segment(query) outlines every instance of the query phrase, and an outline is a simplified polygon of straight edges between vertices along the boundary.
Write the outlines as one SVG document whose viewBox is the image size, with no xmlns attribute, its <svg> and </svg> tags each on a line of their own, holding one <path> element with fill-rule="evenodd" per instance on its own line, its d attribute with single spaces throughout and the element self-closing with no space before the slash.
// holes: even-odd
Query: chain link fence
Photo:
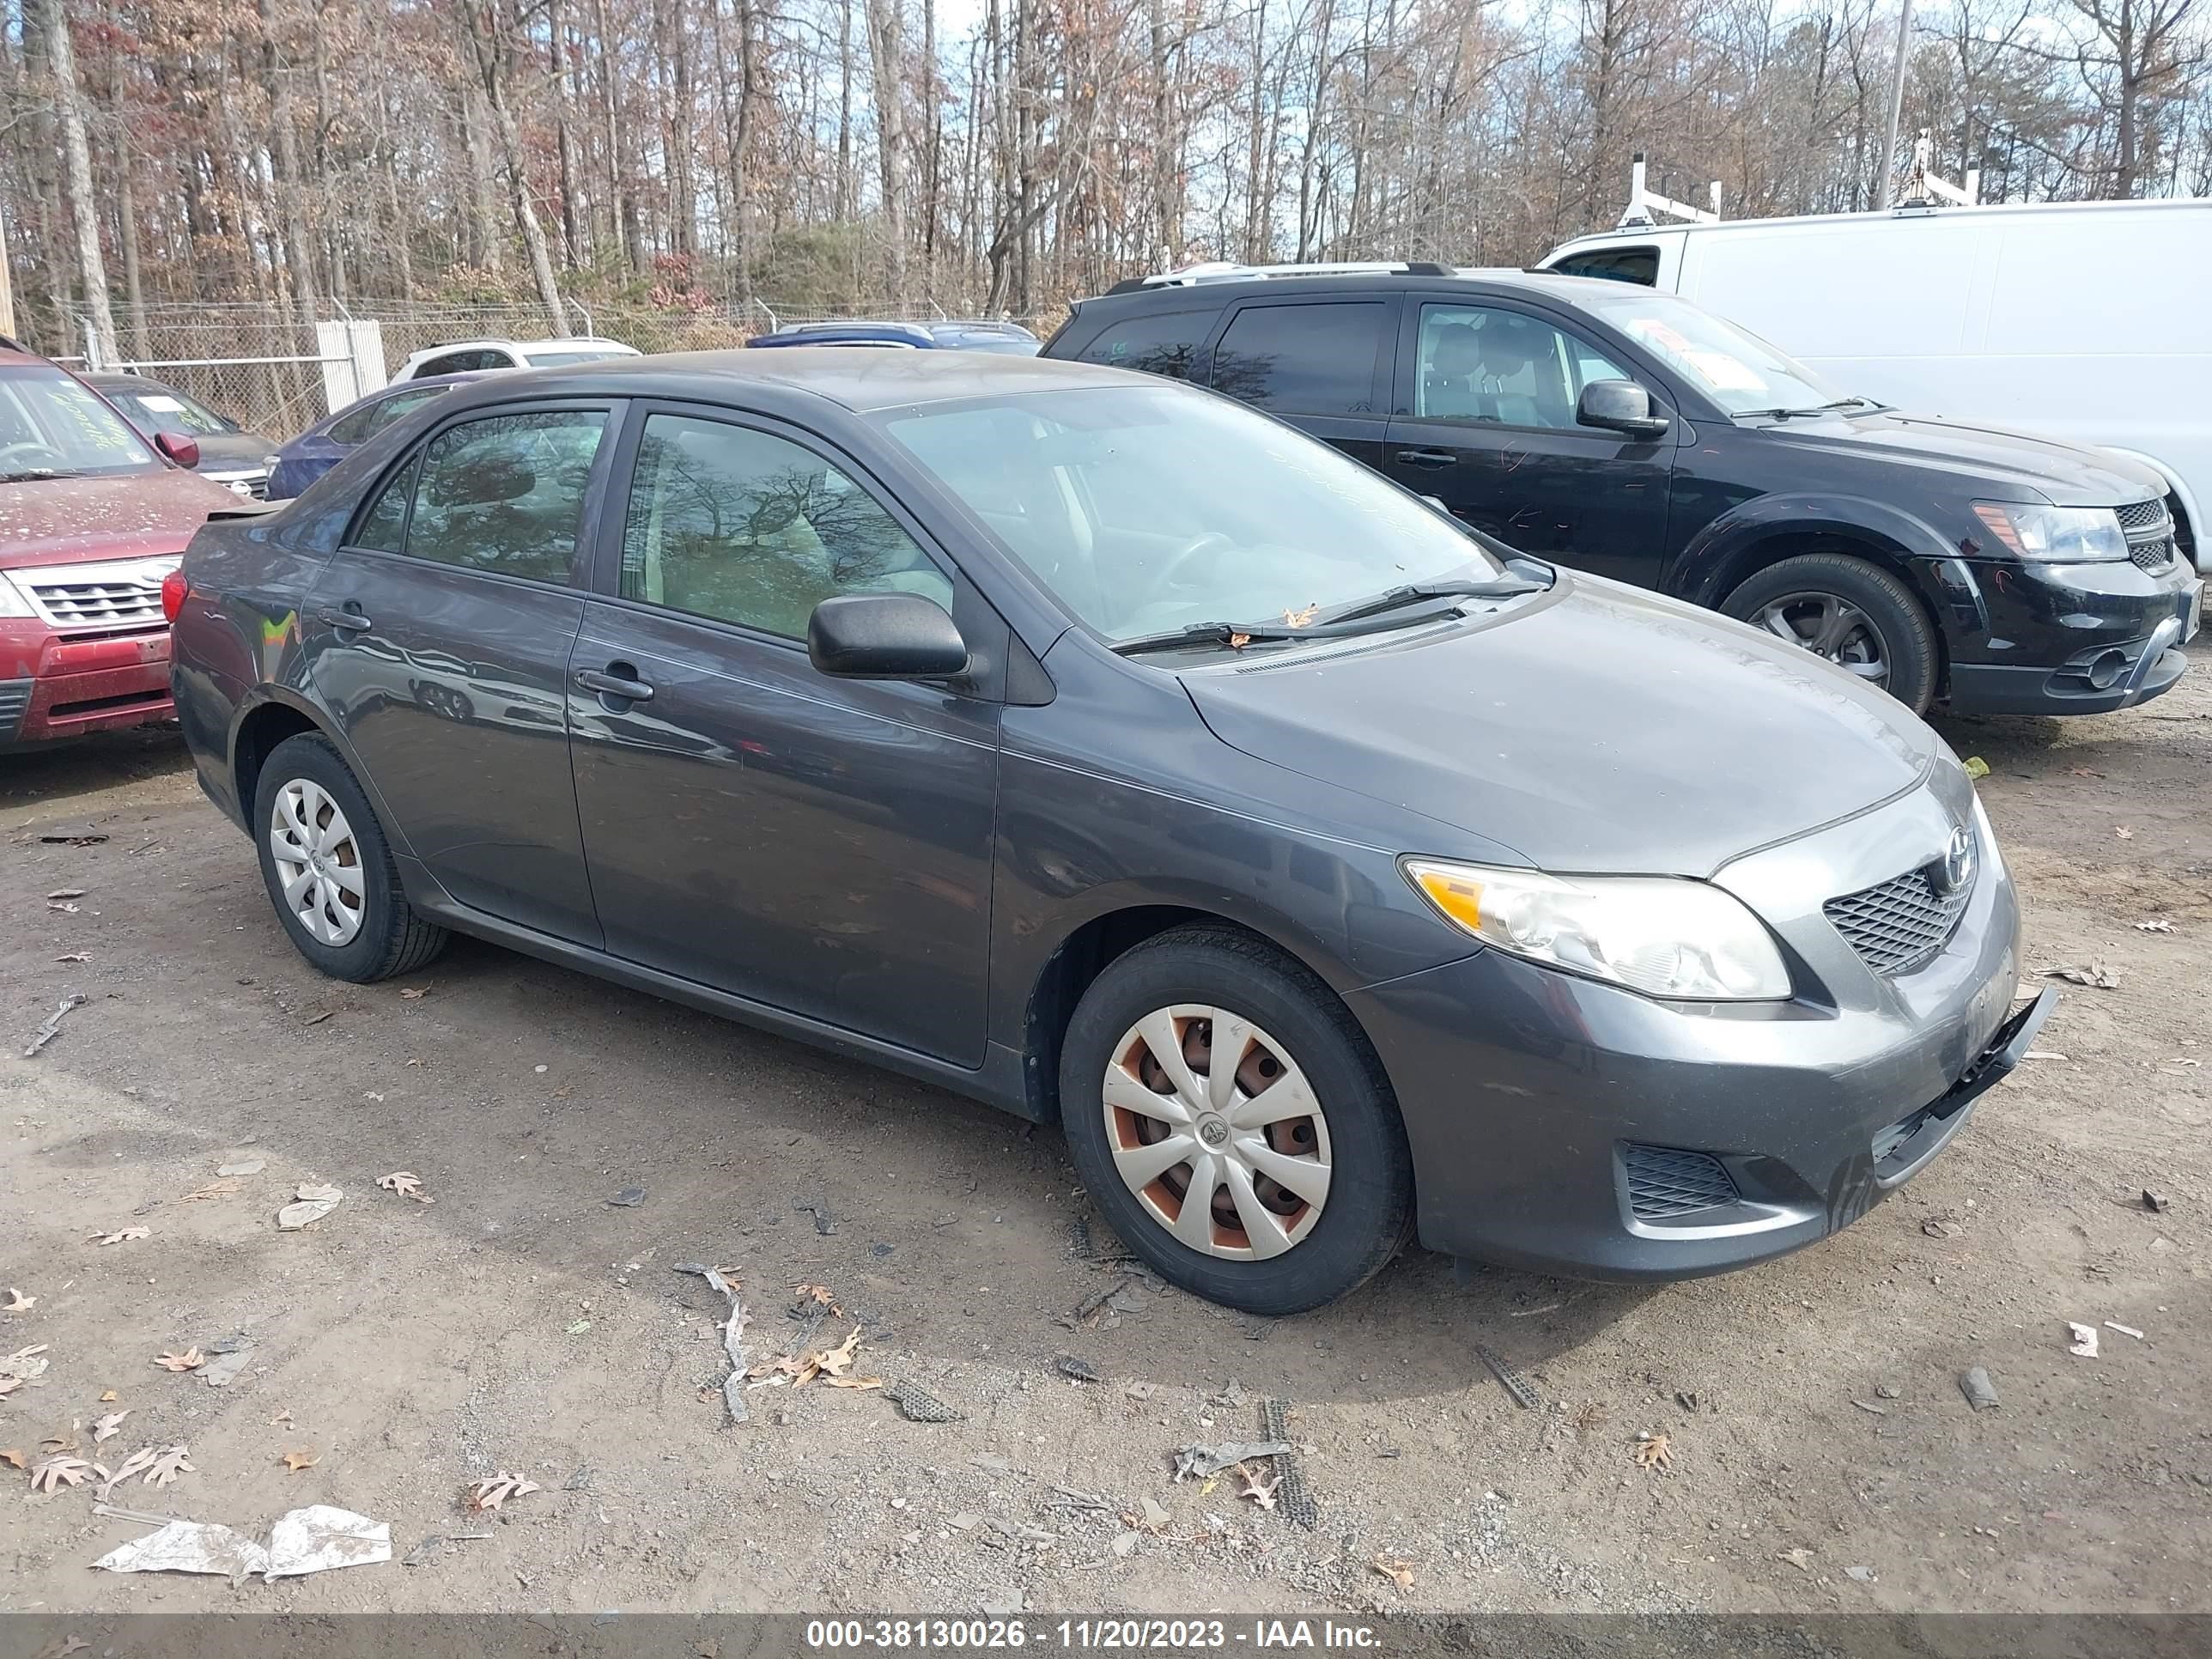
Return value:
<svg viewBox="0 0 2212 1659">
<path fill-rule="evenodd" d="M 118 367 L 135 370 L 188 395 L 250 431 L 282 443 L 349 398 L 357 378 L 345 359 L 329 355 L 317 332 L 290 309 L 273 303 L 157 305 L 117 315 Z M 759 301 L 675 308 L 632 305 L 589 306 L 572 301 L 566 305 L 570 333 L 612 338 L 647 353 L 726 349 L 780 325 L 884 317 L 884 311 L 786 311 Z M 543 339 L 551 333 L 545 310 L 538 305 L 355 301 L 344 308 L 325 307 L 323 320 L 374 321 L 380 327 L 386 379 L 415 353 L 473 339 Z M 924 322 L 972 320 L 927 305 L 913 315 Z M 1058 319 L 1015 319 L 1044 336 Z M 61 359 L 81 368 L 88 360 L 80 355 Z"/>
</svg>

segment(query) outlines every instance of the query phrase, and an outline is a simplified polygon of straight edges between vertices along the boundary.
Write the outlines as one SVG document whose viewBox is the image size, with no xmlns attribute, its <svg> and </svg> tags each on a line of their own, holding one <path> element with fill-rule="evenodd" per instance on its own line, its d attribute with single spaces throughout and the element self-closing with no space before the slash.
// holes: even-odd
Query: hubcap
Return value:
<svg viewBox="0 0 2212 1659">
<path fill-rule="evenodd" d="M 1867 613 L 1835 594 L 1808 592 L 1786 594 L 1762 605 L 1753 622 L 1790 642 L 1812 651 L 1875 685 L 1886 688 L 1890 669 L 1881 636 Z"/>
<path fill-rule="evenodd" d="M 1179 1004 L 1155 1011 L 1128 1029 L 1117 1045 L 1103 1079 L 1103 1105 L 1109 1148 L 1121 1178 L 1149 1215 L 1184 1244 L 1211 1256 L 1254 1261 L 1281 1255 L 1310 1236 L 1327 1201 L 1333 1167 L 1326 1115 L 1302 1072 L 1282 1045 L 1255 1024 L 1227 1009 Z"/>
<path fill-rule="evenodd" d="M 283 785 L 274 804 L 268 835 L 286 909 L 313 938 L 327 945 L 342 946 L 353 940 L 362 927 L 365 890 L 360 853 L 349 822 L 330 793 L 311 780 L 295 779 Z"/>
</svg>

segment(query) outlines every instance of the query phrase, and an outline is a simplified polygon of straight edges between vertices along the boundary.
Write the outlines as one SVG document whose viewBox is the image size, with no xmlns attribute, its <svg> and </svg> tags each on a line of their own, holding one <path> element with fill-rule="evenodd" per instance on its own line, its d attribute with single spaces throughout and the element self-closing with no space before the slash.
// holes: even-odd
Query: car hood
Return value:
<svg viewBox="0 0 2212 1659">
<path fill-rule="evenodd" d="M 165 467 L 157 471 L 105 477 L 33 480 L 0 485 L 0 568 L 15 568 L 64 562 L 178 554 L 211 512 L 238 507 L 238 498 L 226 488 L 186 471 Z"/>
<path fill-rule="evenodd" d="M 198 438 L 200 451 L 199 471 L 231 471 L 258 468 L 278 447 L 274 441 L 250 433 L 214 434 Z"/>
<path fill-rule="evenodd" d="M 1733 858 L 1859 813 L 1916 785 L 1945 750 L 1934 732 L 1893 700 L 1808 653 L 1746 626 L 1638 589 L 1562 572 L 1553 592 L 1503 611 L 1489 623 L 1334 655 L 1305 653 L 1275 665 L 1256 654 L 1184 672 L 1182 682 L 1205 721 L 1223 742 L 1289 770 L 1362 793 L 1510 848 L 1538 866 L 1556 871 L 1706 876 Z"/>
<path fill-rule="evenodd" d="M 2153 471 L 2113 454 L 2010 429 L 1886 411 L 1858 416 L 1841 414 L 1769 422 L 1761 428 L 1773 441 L 1830 456 L 1855 455 L 1872 462 L 1919 467 L 1949 475 L 1973 474 L 1982 493 L 1990 498 L 2070 506 L 2112 507 L 2164 495 L 2166 485 Z"/>
</svg>

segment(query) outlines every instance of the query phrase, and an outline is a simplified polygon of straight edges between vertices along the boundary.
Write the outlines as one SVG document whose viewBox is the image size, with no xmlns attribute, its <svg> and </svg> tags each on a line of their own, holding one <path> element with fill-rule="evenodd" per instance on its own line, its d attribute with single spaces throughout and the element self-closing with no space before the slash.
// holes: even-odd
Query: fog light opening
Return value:
<svg viewBox="0 0 2212 1659">
<path fill-rule="evenodd" d="M 2119 682 L 2127 669 L 2128 660 L 2125 653 L 2118 647 L 2113 647 L 2100 653 L 2087 665 L 2086 673 L 2091 685 L 2098 690 L 2108 690 Z"/>
</svg>

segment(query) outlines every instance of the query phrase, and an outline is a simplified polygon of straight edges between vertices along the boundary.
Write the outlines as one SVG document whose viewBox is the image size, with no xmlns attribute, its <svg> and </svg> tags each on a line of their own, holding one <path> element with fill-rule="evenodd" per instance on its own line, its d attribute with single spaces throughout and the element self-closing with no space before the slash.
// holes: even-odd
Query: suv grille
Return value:
<svg viewBox="0 0 2212 1659">
<path fill-rule="evenodd" d="M 2168 514 L 2163 501 L 2154 499 L 2118 507 L 2115 511 L 2123 529 L 2130 531 L 2155 527 L 2163 530 L 2166 526 Z"/>
<path fill-rule="evenodd" d="M 1708 1154 L 1690 1150 L 1631 1144 L 1623 1152 L 1632 1213 L 1644 1220 L 1669 1218 L 1702 1210 L 1733 1206 L 1740 1201 L 1739 1191 L 1725 1167 Z"/>
<path fill-rule="evenodd" d="M 1878 975 L 1893 975 L 1920 965 L 1936 954 L 1956 927 L 1971 895 L 1971 884 L 1947 896 L 1935 890 L 1923 866 L 1863 890 L 1830 900 L 1823 906 L 1825 915 L 1869 967 Z"/>
<path fill-rule="evenodd" d="M 2161 570 L 2172 562 L 2174 555 L 2173 526 L 2164 501 L 2154 499 L 2125 505 L 2113 509 L 2128 542 L 2130 562 L 2146 571 Z"/>
<path fill-rule="evenodd" d="M 2130 559 L 2138 567 L 2148 571 L 2161 570 L 2172 558 L 2174 549 L 2173 539 L 2169 535 L 2154 541 L 2129 542 Z"/>
<path fill-rule="evenodd" d="M 47 567 L 10 573 L 45 619 L 57 629 L 76 629 L 138 628 L 165 623 L 161 600 L 161 580 L 177 561 L 174 557 L 112 563 Z"/>
</svg>

